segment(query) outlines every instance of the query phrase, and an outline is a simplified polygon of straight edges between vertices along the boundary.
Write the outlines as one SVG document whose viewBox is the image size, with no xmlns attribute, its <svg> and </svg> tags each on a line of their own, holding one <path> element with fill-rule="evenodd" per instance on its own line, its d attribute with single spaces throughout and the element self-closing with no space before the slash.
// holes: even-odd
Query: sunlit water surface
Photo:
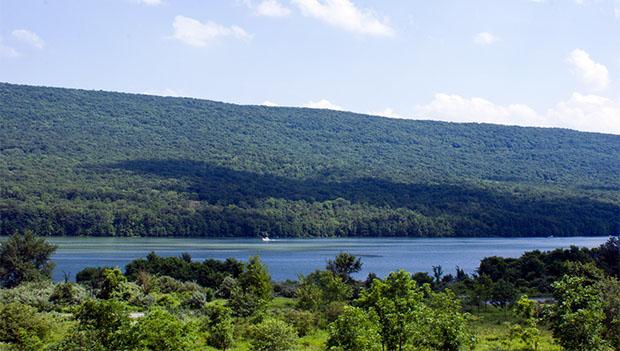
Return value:
<svg viewBox="0 0 620 351">
<path fill-rule="evenodd" d="M 176 256 L 187 251 L 194 260 L 234 258 L 244 260 L 253 255 L 259 255 L 267 266 L 274 280 L 296 279 L 299 274 L 306 274 L 316 269 L 324 267 L 327 260 L 340 252 L 345 251 L 362 258 L 363 270 L 356 277 L 363 278 L 371 271 L 383 276 L 392 271 L 402 268 L 412 272 L 432 270 L 432 266 L 441 265 L 446 273 L 452 273 L 457 265 L 469 273 L 474 272 L 482 258 L 489 256 L 518 257 L 525 251 L 564 248 L 574 245 L 586 247 L 595 247 L 605 242 L 608 237 L 534 238 L 341 238 L 319 239 L 277 239 L 267 242 L 252 238 L 226 239 L 192 238 L 123 238 L 64 237 L 48 239 L 59 247 L 53 257 L 56 267 L 53 274 L 54 280 L 62 280 L 65 274 L 72 277 L 83 268 L 91 266 L 117 266 L 123 268 L 131 260 L 146 256 L 151 250 L 162 256 Z"/>
</svg>

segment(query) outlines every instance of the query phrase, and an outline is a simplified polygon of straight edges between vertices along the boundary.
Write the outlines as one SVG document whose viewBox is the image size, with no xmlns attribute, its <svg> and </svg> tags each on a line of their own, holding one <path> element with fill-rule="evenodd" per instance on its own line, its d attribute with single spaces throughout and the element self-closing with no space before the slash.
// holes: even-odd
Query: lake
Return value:
<svg viewBox="0 0 620 351">
<path fill-rule="evenodd" d="M 225 239 L 199 238 L 119 238 L 63 237 L 48 239 L 59 247 L 53 258 L 56 265 L 53 275 L 54 280 L 62 280 L 65 273 L 72 277 L 84 267 L 93 266 L 117 266 L 122 268 L 133 259 L 146 256 L 151 250 L 162 256 L 177 256 L 184 252 L 190 253 L 194 260 L 203 260 L 208 258 L 223 259 L 230 257 L 245 260 L 252 255 L 259 255 L 267 266 L 274 280 L 296 279 L 299 274 L 305 274 L 325 266 L 326 261 L 340 252 L 345 251 L 362 258 L 363 271 L 356 275 L 362 280 L 370 271 L 382 276 L 401 267 L 411 272 L 422 271 L 432 272 L 432 265 L 441 265 L 446 273 L 454 273 L 455 267 L 459 266 L 469 273 L 473 273 L 478 266 L 480 259 L 488 256 L 519 257 L 524 251 L 564 248 L 574 245 L 588 247 L 598 246 L 606 241 L 608 237 L 532 238 L 340 238 L 318 239 L 278 239 L 268 242 L 253 238 Z"/>
</svg>

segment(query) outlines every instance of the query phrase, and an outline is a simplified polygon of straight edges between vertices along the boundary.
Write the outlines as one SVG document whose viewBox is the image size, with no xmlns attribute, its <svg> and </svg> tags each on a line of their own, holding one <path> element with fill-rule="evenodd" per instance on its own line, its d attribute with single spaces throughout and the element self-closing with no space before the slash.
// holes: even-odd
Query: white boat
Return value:
<svg viewBox="0 0 620 351">
<path fill-rule="evenodd" d="M 266 236 L 263 236 L 262 239 L 263 242 L 268 242 L 272 240 L 268 237 Z"/>
</svg>

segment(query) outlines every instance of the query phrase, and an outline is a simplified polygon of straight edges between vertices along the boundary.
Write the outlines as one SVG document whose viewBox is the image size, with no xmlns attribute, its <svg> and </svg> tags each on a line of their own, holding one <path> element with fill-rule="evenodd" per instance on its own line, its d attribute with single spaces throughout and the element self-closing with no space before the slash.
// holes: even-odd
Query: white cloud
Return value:
<svg viewBox="0 0 620 351">
<path fill-rule="evenodd" d="M 371 115 L 375 115 L 380 116 L 392 118 L 402 118 L 402 116 L 401 116 L 397 113 L 393 109 L 388 107 L 383 110 L 378 111 L 374 111 L 370 112 Z"/>
<path fill-rule="evenodd" d="M 481 45 L 490 45 L 498 41 L 500 39 L 499 38 L 492 34 L 488 32 L 482 32 L 475 35 L 474 40 L 475 43 Z"/>
<path fill-rule="evenodd" d="M 276 0 L 264 0 L 257 6 L 255 11 L 257 15 L 261 16 L 276 17 L 284 17 L 290 15 L 291 11 L 290 9 L 284 6 Z"/>
<path fill-rule="evenodd" d="M 142 93 L 142 94 L 149 95 L 161 96 L 174 97 L 180 97 L 187 96 L 176 90 L 168 88 L 166 88 L 162 90 L 154 89 L 156 90 L 150 90 L 143 92 Z"/>
<path fill-rule="evenodd" d="M 324 99 L 314 102 L 309 102 L 303 105 L 303 107 L 309 108 L 320 109 L 341 110 L 343 110 L 343 108 L 337 105 L 336 105 L 325 99 Z"/>
<path fill-rule="evenodd" d="M 573 93 L 570 99 L 559 103 L 554 107 L 547 111 L 547 117 L 552 125 L 564 125 L 570 128 L 585 131 L 603 132 L 607 133 L 620 134 L 620 101 L 614 101 L 608 98 L 595 95 L 583 95 L 579 93 Z"/>
<path fill-rule="evenodd" d="M 585 95 L 574 92 L 570 99 L 558 103 L 544 113 L 540 113 L 528 106 L 523 104 L 500 105 L 479 97 L 467 98 L 458 95 L 436 94 L 433 100 L 425 105 L 418 105 L 415 110 L 416 118 L 425 118 L 437 120 L 456 122 L 479 122 L 512 125 L 567 128 L 585 131 L 620 134 L 620 102 L 596 95 Z"/>
<path fill-rule="evenodd" d="M 386 20 L 379 20 L 372 11 L 365 9 L 359 9 L 349 0 L 292 0 L 301 10 L 304 15 L 316 18 L 331 25 L 351 32 L 365 35 L 380 36 L 393 36 L 395 33 L 394 29 L 388 24 Z"/>
<path fill-rule="evenodd" d="M 163 0 L 136 0 L 139 4 L 143 4 L 149 6 L 159 6 L 163 4 L 164 3 Z"/>
<path fill-rule="evenodd" d="M 538 115 L 535 111 L 526 105 L 520 104 L 513 104 L 505 106 L 499 105 L 485 99 L 478 97 L 467 98 L 454 94 L 449 94 L 437 93 L 429 104 L 416 106 L 415 111 L 416 115 L 423 118 L 427 118 L 457 122 L 479 122 L 503 124 L 526 125 L 531 125 L 540 122 Z"/>
<path fill-rule="evenodd" d="M 232 37 L 238 39 L 251 39 L 252 35 L 248 34 L 243 28 L 236 26 L 227 27 L 210 21 L 203 23 L 192 18 L 186 17 L 181 15 L 177 15 L 174 20 L 173 25 L 174 30 L 172 36 L 172 38 L 176 39 L 186 44 L 197 47 L 204 47 L 218 38 L 223 37 Z"/>
<path fill-rule="evenodd" d="M 12 31 L 12 37 L 19 41 L 24 42 L 38 49 L 42 49 L 45 45 L 44 41 L 35 33 L 31 31 L 24 29 L 17 29 Z"/>
<path fill-rule="evenodd" d="M 578 79 L 584 84 L 594 90 L 603 90 L 607 88 L 609 84 L 609 74 L 607 68 L 603 65 L 592 60 L 590 56 L 586 51 L 579 49 L 575 49 L 569 55 L 566 60 L 570 65 L 573 72 Z"/>
<path fill-rule="evenodd" d="M 259 105 L 265 106 L 272 107 L 279 107 L 280 105 L 274 102 L 267 100 L 263 102 Z"/>
</svg>

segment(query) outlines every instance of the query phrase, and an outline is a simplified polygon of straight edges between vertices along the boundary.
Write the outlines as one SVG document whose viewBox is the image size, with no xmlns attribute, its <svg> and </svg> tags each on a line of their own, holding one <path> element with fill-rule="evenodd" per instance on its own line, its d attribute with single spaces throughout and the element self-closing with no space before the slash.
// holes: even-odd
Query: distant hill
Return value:
<svg viewBox="0 0 620 351">
<path fill-rule="evenodd" d="M 620 232 L 620 136 L 567 130 L 390 119 L 338 111 L 297 108 L 236 105 L 203 100 L 26 86 L 0 83 L 0 235 L 27 229 L 46 235 L 255 236 L 265 233 L 276 236 L 535 236 L 607 235 Z"/>
</svg>

